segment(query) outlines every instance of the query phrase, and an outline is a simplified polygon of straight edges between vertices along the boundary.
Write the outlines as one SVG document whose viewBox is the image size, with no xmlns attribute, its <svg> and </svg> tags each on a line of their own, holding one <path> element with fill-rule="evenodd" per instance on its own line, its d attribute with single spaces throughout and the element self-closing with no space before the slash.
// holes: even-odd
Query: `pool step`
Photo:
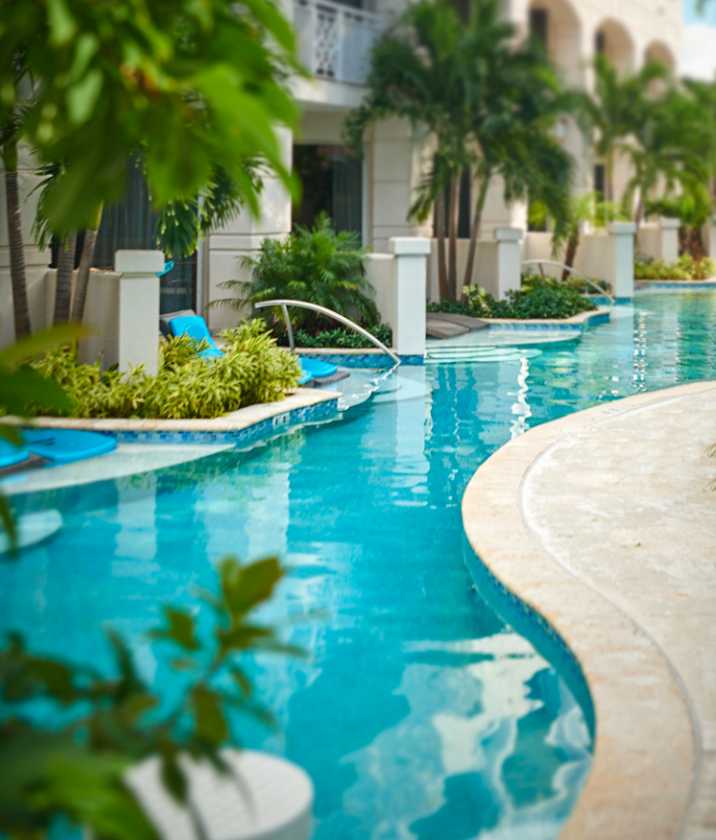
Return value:
<svg viewBox="0 0 716 840">
<path fill-rule="evenodd" d="M 444 346 L 428 349 L 425 360 L 425 364 L 476 363 L 504 362 L 517 361 L 523 358 L 528 358 L 541 354 L 538 350 L 511 347 L 507 346 L 455 346 Z"/>
</svg>

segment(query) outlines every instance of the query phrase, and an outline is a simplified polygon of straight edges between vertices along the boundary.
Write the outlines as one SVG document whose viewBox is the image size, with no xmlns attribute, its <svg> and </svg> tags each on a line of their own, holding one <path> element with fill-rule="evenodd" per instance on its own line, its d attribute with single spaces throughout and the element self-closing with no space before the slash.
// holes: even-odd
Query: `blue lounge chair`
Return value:
<svg viewBox="0 0 716 840">
<path fill-rule="evenodd" d="M 176 337 L 185 335 L 198 342 L 205 341 L 210 345 L 198 354 L 203 358 L 216 358 L 222 356 L 223 354 L 211 335 L 204 319 L 200 316 L 195 314 L 191 315 L 185 314 L 171 318 L 168 322 L 170 334 Z"/>
<path fill-rule="evenodd" d="M 186 335 L 198 342 L 205 340 L 210 346 L 198 354 L 203 358 L 214 358 L 219 357 L 223 354 L 211 335 L 203 317 L 194 313 L 182 312 L 173 316 L 165 316 L 162 321 L 170 335 L 177 336 Z M 299 361 L 302 369 L 302 374 L 299 380 L 299 385 L 306 385 L 314 380 L 334 376 L 338 370 L 335 365 L 315 359 L 299 357 Z"/>
<path fill-rule="evenodd" d="M 85 459 L 108 453 L 116 449 L 117 443 L 115 439 L 108 435 L 92 432 L 68 429 L 23 428 L 22 432 L 24 445 L 31 454 L 58 465 Z"/>
</svg>

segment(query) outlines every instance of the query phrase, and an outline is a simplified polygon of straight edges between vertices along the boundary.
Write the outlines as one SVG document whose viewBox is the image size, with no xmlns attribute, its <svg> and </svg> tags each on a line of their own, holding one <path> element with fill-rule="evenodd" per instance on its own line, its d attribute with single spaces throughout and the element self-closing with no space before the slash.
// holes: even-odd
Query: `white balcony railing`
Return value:
<svg viewBox="0 0 716 840">
<path fill-rule="evenodd" d="M 299 42 L 300 57 L 304 65 L 318 78 L 354 84 L 364 84 L 369 70 L 371 49 L 385 24 L 382 15 L 324 0 L 294 0 L 294 20 Z"/>
</svg>

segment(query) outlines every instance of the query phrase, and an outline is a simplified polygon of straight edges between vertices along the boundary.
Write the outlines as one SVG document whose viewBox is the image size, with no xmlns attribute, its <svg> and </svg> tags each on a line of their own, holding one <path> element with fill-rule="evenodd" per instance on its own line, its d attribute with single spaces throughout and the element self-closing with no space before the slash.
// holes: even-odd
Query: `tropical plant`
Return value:
<svg viewBox="0 0 716 840">
<path fill-rule="evenodd" d="M 716 262 L 706 256 L 696 260 L 689 254 L 683 254 L 674 264 L 659 260 L 639 259 L 635 261 L 634 275 L 636 280 L 705 280 L 713 278 L 716 274 Z"/>
<path fill-rule="evenodd" d="M 105 631 L 113 657 L 113 673 L 105 673 L 93 665 L 72 663 L 58 657 L 31 653 L 18 633 L 10 634 L 6 646 L 0 652 L 0 699 L 9 715 L 0 725 L 0 770 L 4 779 L 0 791 L 0 831 L 12 839 L 47 836 L 59 816 L 105 840 L 158 840 L 159 835 L 127 781 L 127 771 L 150 755 L 159 758 L 161 782 L 174 801 L 186 811 L 198 840 L 208 836 L 198 811 L 188 797 L 187 758 L 208 763 L 215 771 L 235 780 L 237 796 L 246 796 L 244 785 L 222 755 L 221 746 L 239 743 L 236 713 L 248 713 L 268 725 L 273 724 L 273 715 L 256 700 L 246 664 L 251 655 L 267 653 L 302 655 L 302 650 L 281 641 L 274 627 L 258 622 L 254 614 L 272 595 L 284 572 L 275 556 L 244 565 L 229 556 L 219 563 L 217 591 L 199 591 L 197 605 L 212 612 L 212 622 L 198 622 L 195 609 L 164 605 L 162 622 L 148 634 L 155 656 L 171 672 L 181 673 L 181 691 L 170 700 L 159 686 L 151 686 L 136 665 L 131 647 L 113 629 Z M 26 713 L 30 705 L 42 704 L 46 712 L 43 723 Z"/>
<path fill-rule="evenodd" d="M 11 72 L 10 77 L 5 80 L 5 84 L 11 86 L 13 93 L 10 97 L 0 97 L 0 153 L 4 170 L 5 196 L 8 240 L 10 260 L 10 270 L 15 338 L 20 339 L 30 334 L 31 328 L 26 278 L 20 197 L 18 178 L 18 147 L 22 118 L 23 105 L 17 90 L 21 83 L 24 72 L 24 62 L 22 50 L 18 49 L 6 56 Z"/>
<path fill-rule="evenodd" d="M 358 146 L 368 126 L 389 116 L 408 120 L 415 129 L 435 138 L 436 149 L 431 168 L 420 183 L 410 216 L 423 221 L 435 210 L 440 297 L 455 298 L 457 286 L 457 234 L 459 183 L 465 169 L 476 187 L 465 282 L 471 282 L 484 205 L 492 179 L 501 174 L 507 202 L 526 197 L 527 192 L 549 204 L 557 219 L 564 219 L 571 171 L 570 159 L 550 133 L 557 115 L 564 112 L 567 102 L 541 48 L 533 40 L 517 46 L 514 27 L 504 20 L 498 0 L 474 0 L 467 21 L 462 21 L 452 2 L 421 0 L 406 11 L 400 22 L 383 37 L 374 49 L 366 100 L 349 118 L 349 137 Z"/>
<path fill-rule="evenodd" d="M 631 164 L 631 174 L 621 202 L 627 213 L 632 207 L 637 228 L 643 220 L 647 203 L 657 189 L 662 198 L 702 191 L 709 179 L 708 160 L 702 141 L 701 127 L 703 116 L 694 99 L 678 90 L 670 90 L 643 109 L 640 121 L 629 138 L 618 146 Z"/>
<path fill-rule="evenodd" d="M 52 416 L 96 417 L 138 417 L 171 419 L 216 417 L 252 404 L 275 401 L 285 397 L 286 392 L 296 387 L 300 376 L 300 368 L 295 356 L 278 347 L 260 319 L 221 334 L 225 344 L 223 356 L 207 360 L 196 354 L 203 348 L 187 337 L 162 339 L 160 368 L 157 376 L 149 376 L 139 366 L 124 374 L 115 369 L 103 371 L 100 364 L 78 364 L 74 347 L 68 347 L 46 354 L 33 363 L 34 370 L 55 381 L 69 397 L 70 405 L 59 408 L 40 402 L 34 405 L 34 413 Z"/>
<path fill-rule="evenodd" d="M 464 290 L 462 302 L 448 302 L 430 305 L 429 311 L 457 312 L 479 318 L 492 318 L 525 320 L 540 319 L 565 319 L 581 313 L 596 310 L 596 305 L 578 291 L 558 281 L 536 275 L 523 278 L 523 287 L 519 290 L 510 290 L 504 300 L 497 300 L 483 288 L 473 285 Z"/>
<path fill-rule="evenodd" d="M 153 204 L 160 209 L 175 200 L 192 200 L 204 187 L 219 166 L 232 178 L 251 212 L 258 213 L 258 197 L 252 180 L 246 173 L 246 161 L 261 159 L 290 190 L 294 182 L 283 159 L 277 128 L 294 125 L 298 113 L 284 82 L 288 71 L 297 70 L 293 30 L 272 0 L 205 0 L 198 4 L 193 0 L 117 0 L 107 5 L 90 0 L 39 0 L 31 3 L 6 3 L 0 21 L 0 88 L 5 109 L 16 107 L 18 100 L 12 58 L 24 49 L 24 67 L 33 80 L 34 95 L 23 121 L 23 133 L 44 164 L 62 160 L 64 167 L 47 198 L 47 213 L 54 229 L 62 235 L 94 225 L 99 206 L 122 196 L 128 157 L 141 150 Z"/>
<path fill-rule="evenodd" d="M 222 283 L 223 288 L 239 290 L 239 296 L 215 301 L 213 305 L 226 304 L 239 308 L 246 305 L 277 298 L 297 299 L 326 307 L 366 325 L 379 324 L 379 316 L 372 298 L 372 289 L 365 275 L 363 264 L 364 255 L 357 234 L 349 231 L 335 232 L 327 215 L 321 213 L 312 228 L 298 227 L 284 242 L 265 238 L 257 258 L 245 257 L 242 263 L 252 273 L 249 283 L 233 280 Z M 334 322 L 307 310 L 297 309 L 292 312 L 292 319 L 298 328 L 314 333 L 335 326 Z M 280 335 L 284 323 L 279 315 L 267 313 L 266 317 Z"/>
<path fill-rule="evenodd" d="M 363 336 L 351 330 L 340 328 L 328 330 L 323 330 L 314 334 L 302 329 L 295 331 L 295 342 L 297 347 L 314 348 L 371 348 L 375 346 Z M 371 334 L 388 347 L 392 345 L 392 331 L 390 327 L 384 324 L 366 325 L 366 328 Z"/>
<path fill-rule="evenodd" d="M 653 112 L 654 104 L 648 93 L 653 82 L 666 77 L 667 71 L 662 65 L 652 62 L 645 65 L 637 73 L 625 76 L 620 74 L 604 55 L 599 54 L 594 60 L 594 89 L 592 93 L 583 93 L 575 100 L 585 129 L 593 138 L 594 150 L 598 158 L 603 161 L 605 170 L 605 200 L 616 203 L 621 198 L 616 195 L 614 177 L 615 162 L 621 145 L 642 126 L 646 114 Z"/>
</svg>

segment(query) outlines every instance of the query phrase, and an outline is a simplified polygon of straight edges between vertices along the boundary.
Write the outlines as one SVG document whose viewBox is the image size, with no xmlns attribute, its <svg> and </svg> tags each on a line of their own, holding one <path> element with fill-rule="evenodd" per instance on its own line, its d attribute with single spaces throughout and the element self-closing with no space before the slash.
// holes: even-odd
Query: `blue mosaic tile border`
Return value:
<svg viewBox="0 0 716 840">
<path fill-rule="evenodd" d="M 211 444 L 224 443 L 243 448 L 297 426 L 309 423 L 323 422 L 335 418 L 339 413 L 338 402 L 336 398 L 313 405 L 292 409 L 261 421 L 242 429 L 230 431 L 190 431 L 158 430 L 136 431 L 106 431 L 120 442 L 135 443 L 197 443 Z"/>
<path fill-rule="evenodd" d="M 390 356 L 383 354 L 369 354 L 315 353 L 301 351 L 299 355 L 309 358 L 314 358 L 347 368 L 361 368 L 386 369 L 393 366 L 393 361 Z M 412 366 L 424 366 L 424 355 L 415 355 L 400 355 L 401 364 Z"/>
<path fill-rule="evenodd" d="M 584 714 L 593 744 L 596 730 L 596 715 L 593 701 L 585 675 L 577 658 L 564 640 L 544 617 L 517 596 L 500 581 L 474 551 L 464 535 L 463 540 L 463 552 L 477 592 L 503 620 L 532 643 L 536 650 L 552 664 L 566 683 Z"/>
<path fill-rule="evenodd" d="M 716 288 L 716 280 L 708 281 L 636 281 L 638 291 L 647 291 L 651 288 L 657 288 L 674 289 L 689 290 L 705 288 Z"/>
</svg>

